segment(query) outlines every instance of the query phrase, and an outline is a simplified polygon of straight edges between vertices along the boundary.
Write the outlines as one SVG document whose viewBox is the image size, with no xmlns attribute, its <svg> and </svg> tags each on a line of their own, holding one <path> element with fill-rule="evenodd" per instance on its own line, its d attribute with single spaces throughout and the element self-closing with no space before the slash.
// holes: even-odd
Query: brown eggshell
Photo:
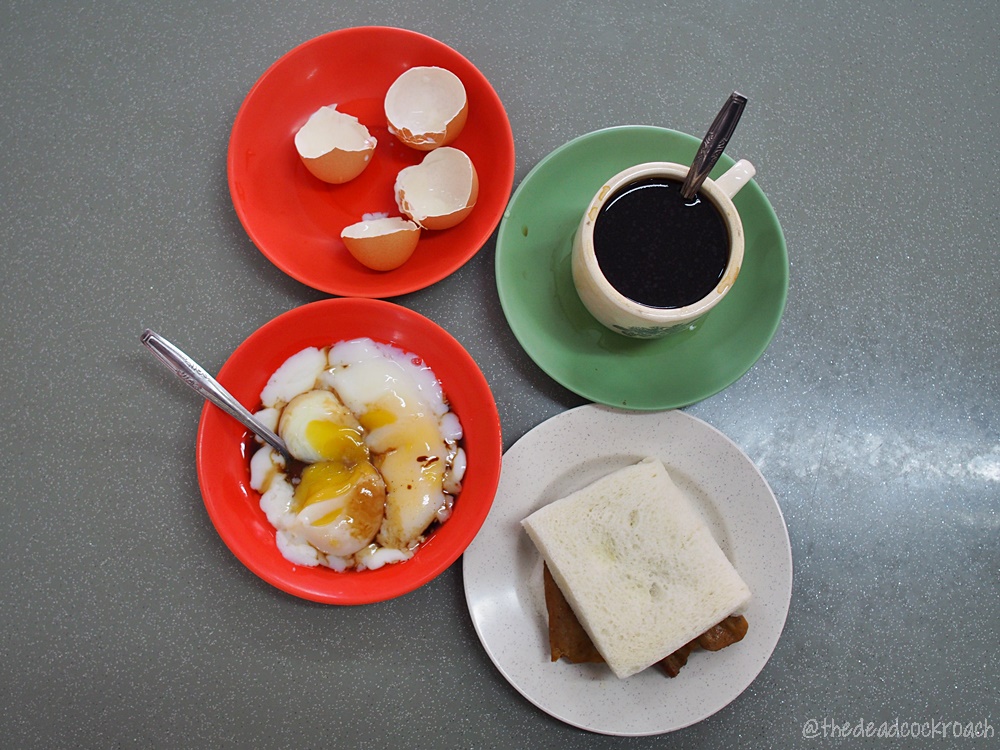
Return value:
<svg viewBox="0 0 1000 750">
<path fill-rule="evenodd" d="M 401 212 L 422 228 L 436 230 L 451 228 L 466 218 L 474 207 L 478 196 L 479 183 L 477 171 L 468 156 L 463 152 L 452 147 L 443 147 L 427 154 L 420 164 L 405 168 L 398 173 L 394 188 L 397 205 Z"/>
<path fill-rule="evenodd" d="M 366 220 L 346 227 L 341 234 L 341 238 L 351 255 L 366 267 L 376 271 L 388 271 L 400 267 L 410 258 L 418 245 L 421 229 L 416 224 L 398 217 Z"/>
<path fill-rule="evenodd" d="M 468 114 L 468 102 L 464 85 L 454 73 L 445 69 L 431 66 L 421 66 L 408 69 L 396 79 L 387 92 L 384 107 L 390 131 L 404 144 L 417 150 L 428 151 L 450 144 L 458 137 L 465 125 Z"/>
<path fill-rule="evenodd" d="M 352 180 L 363 172 L 370 162 L 373 148 L 365 151 L 348 151 L 336 148 L 316 158 L 302 158 L 303 163 L 309 172 L 322 181 L 334 184 L 341 184 Z"/>
<path fill-rule="evenodd" d="M 479 187 L 478 174 L 473 170 L 472 182 L 468 200 L 464 207 L 445 215 L 425 217 L 422 222 L 424 227 L 429 230 L 441 230 L 450 228 L 455 226 L 465 219 L 473 210 L 478 197 L 478 191 Z"/>
<path fill-rule="evenodd" d="M 371 161 L 377 141 L 355 117 L 338 111 L 335 107 L 320 107 L 295 134 L 294 143 L 301 160 L 312 175 L 325 182 L 339 184 L 350 181 L 362 173 Z"/>
</svg>

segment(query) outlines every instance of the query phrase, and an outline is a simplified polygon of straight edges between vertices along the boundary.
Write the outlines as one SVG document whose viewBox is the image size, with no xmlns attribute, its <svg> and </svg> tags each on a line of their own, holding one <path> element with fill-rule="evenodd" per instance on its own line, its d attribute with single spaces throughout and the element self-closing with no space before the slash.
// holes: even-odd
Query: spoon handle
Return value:
<svg viewBox="0 0 1000 750">
<path fill-rule="evenodd" d="M 708 130 L 693 161 L 681 190 L 682 197 L 686 200 L 690 200 L 701 186 L 722 154 L 732 135 L 747 103 L 747 98 L 738 92 L 734 91 L 718 113 Z"/>
<path fill-rule="evenodd" d="M 264 440 L 285 458 L 286 466 L 291 465 L 291 458 L 282 439 L 266 426 L 241 404 L 214 378 L 195 361 L 163 337 L 149 329 L 145 329 L 141 337 L 141 342 L 169 369 L 185 383 L 199 394 L 245 426 Z"/>
</svg>

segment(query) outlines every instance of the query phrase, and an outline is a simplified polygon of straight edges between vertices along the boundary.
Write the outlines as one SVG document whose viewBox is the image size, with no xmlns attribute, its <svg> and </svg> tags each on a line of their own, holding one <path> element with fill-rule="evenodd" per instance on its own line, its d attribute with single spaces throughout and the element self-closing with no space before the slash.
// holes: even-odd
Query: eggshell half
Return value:
<svg viewBox="0 0 1000 750">
<path fill-rule="evenodd" d="M 318 109 L 296 133 L 294 139 L 297 152 L 308 170 L 319 179 L 327 183 L 340 184 L 352 180 L 363 172 L 371 160 L 377 141 L 357 118 L 342 112 L 331 106 Z"/>
<path fill-rule="evenodd" d="M 462 81 L 450 70 L 433 66 L 417 66 L 409 69 L 399 76 L 389 88 L 385 96 L 384 107 L 389 129 L 402 143 L 415 149 L 427 151 L 447 145 L 455 140 L 465 125 L 468 112 L 467 94 Z"/>
<path fill-rule="evenodd" d="M 420 226 L 399 216 L 366 220 L 345 227 L 341 234 L 341 238 L 351 255 L 368 268 L 378 271 L 388 271 L 399 267 L 409 259 L 417 247 L 420 235 Z"/>
<path fill-rule="evenodd" d="M 396 202 L 401 212 L 422 228 L 432 230 L 446 229 L 455 226 L 467 217 L 476 203 L 479 185 L 477 172 L 470 158 L 463 151 L 450 147 L 442 147 L 427 154 L 420 164 L 404 168 L 398 173 L 394 187 Z"/>
</svg>

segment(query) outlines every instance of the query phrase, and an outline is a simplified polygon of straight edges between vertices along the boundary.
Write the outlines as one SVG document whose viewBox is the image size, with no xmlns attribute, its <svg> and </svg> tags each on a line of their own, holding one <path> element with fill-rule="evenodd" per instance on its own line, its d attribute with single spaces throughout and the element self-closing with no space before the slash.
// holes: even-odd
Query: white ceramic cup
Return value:
<svg viewBox="0 0 1000 750">
<path fill-rule="evenodd" d="M 746 160 L 740 160 L 716 180 L 706 179 L 698 193 L 712 201 L 727 227 L 729 236 L 729 259 L 719 282 L 705 297 L 684 307 L 668 308 L 648 306 L 630 299 L 613 287 L 603 274 L 597 260 L 594 243 L 594 228 L 602 207 L 624 186 L 643 179 L 664 177 L 683 182 L 689 166 L 670 162 L 649 162 L 630 167 L 616 174 L 599 189 L 591 201 L 576 231 L 572 252 L 572 271 L 575 287 L 584 305 L 597 320 L 610 329 L 625 336 L 640 338 L 657 338 L 673 331 L 691 327 L 723 299 L 736 281 L 743 261 L 744 249 L 744 234 L 741 218 L 731 199 L 756 173 L 754 166 Z"/>
</svg>

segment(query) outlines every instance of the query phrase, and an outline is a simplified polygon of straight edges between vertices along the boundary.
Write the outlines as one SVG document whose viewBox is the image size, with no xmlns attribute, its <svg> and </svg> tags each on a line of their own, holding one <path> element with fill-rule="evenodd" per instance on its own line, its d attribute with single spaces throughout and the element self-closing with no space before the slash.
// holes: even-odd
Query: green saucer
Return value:
<svg viewBox="0 0 1000 750">
<path fill-rule="evenodd" d="M 712 396 L 739 379 L 763 353 L 776 332 L 786 303 L 789 275 L 787 252 L 782 230 L 772 207 L 754 180 L 733 199 L 745 225 L 745 256 L 739 279 L 724 300 L 692 330 L 685 330 L 657 340 L 628 339 L 605 328 L 592 317 L 579 300 L 571 278 L 570 259 L 573 234 L 591 198 L 607 178 L 629 166 L 646 161 L 691 162 L 701 140 L 689 135 L 651 126 L 621 126 L 593 132 L 573 140 L 549 154 L 531 170 L 514 193 L 499 227 L 496 254 L 496 278 L 501 305 L 516 339 L 539 367 L 560 384 L 588 400 L 627 409 L 644 410 L 679 408 Z M 710 176 L 717 177 L 735 162 L 724 154 Z"/>
</svg>

